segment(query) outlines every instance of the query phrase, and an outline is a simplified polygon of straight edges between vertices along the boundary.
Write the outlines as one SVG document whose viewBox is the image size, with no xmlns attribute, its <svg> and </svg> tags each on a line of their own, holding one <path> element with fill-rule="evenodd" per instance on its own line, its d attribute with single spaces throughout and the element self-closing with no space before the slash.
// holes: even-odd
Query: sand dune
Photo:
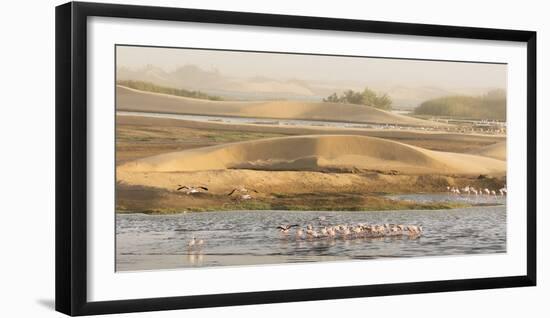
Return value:
<svg viewBox="0 0 550 318">
<path fill-rule="evenodd" d="M 209 170 L 242 169 L 276 171 L 355 171 L 370 170 L 414 175 L 425 174 L 456 174 L 467 175 L 490 174 L 503 174 L 506 170 L 506 161 L 475 155 L 433 151 L 393 141 L 372 137 L 352 135 L 310 135 L 305 136 L 281 137 L 234 143 L 175 152 L 154 156 L 130 162 L 119 167 L 121 172 L 188 172 Z"/>
<path fill-rule="evenodd" d="M 368 123 L 379 124 L 390 124 L 410 126 L 441 126 L 442 124 L 387 112 L 372 107 L 346 104 L 339 104 L 319 102 L 285 101 L 215 101 L 196 99 L 141 91 L 117 85 L 117 110 L 167 113 L 248 117 L 282 119 L 294 119 Z"/>
<path fill-rule="evenodd" d="M 493 158 L 506 161 L 506 142 L 499 142 L 497 143 L 482 147 L 470 153 L 475 154 L 481 156 Z"/>
</svg>

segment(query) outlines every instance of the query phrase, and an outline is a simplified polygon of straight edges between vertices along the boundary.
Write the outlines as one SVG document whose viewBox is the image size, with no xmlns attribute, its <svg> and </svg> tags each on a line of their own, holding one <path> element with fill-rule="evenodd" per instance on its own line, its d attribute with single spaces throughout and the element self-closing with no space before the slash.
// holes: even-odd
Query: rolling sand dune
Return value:
<svg viewBox="0 0 550 318">
<path fill-rule="evenodd" d="M 378 138 L 353 135 L 311 135 L 305 136 L 281 137 L 234 143 L 175 152 L 149 157 L 127 163 L 119 167 L 120 172 L 188 172 L 210 170 L 241 169 L 271 171 L 325 171 L 329 172 L 378 171 L 415 175 L 424 174 L 454 174 L 467 175 L 490 174 L 504 174 L 506 170 L 506 161 L 475 155 L 433 151 L 393 141 Z"/>
<path fill-rule="evenodd" d="M 506 161 L 506 142 L 499 142 L 494 144 L 482 147 L 470 153 L 475 154 L 481 156 L 493 158 Z"/>
<path fill-rule="evenodd" d="M 249 117 L 262 118 L 316 120 L 347 122 L 355 122 L 379 124 L 391 124 L 409 126 L 442 126 L 442 124 L 387 112 L 372 107 L 346 104 L 339 104 L 319 102 L 284 101 L 215 101 L 196 99 L 141 91 L 117 85 L 117 110 L 166 113 L 204 115 Z"/>
</svg>

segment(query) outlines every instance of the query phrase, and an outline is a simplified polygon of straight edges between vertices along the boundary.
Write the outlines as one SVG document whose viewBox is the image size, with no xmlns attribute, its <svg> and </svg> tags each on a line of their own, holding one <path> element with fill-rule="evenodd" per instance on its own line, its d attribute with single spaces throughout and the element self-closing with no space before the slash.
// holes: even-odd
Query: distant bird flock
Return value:
<svg viewBox="0 0 550 318">
<path fill-rule="evenodd" d="M 422 225 L 388 224 L 369 224 L 365 223 L 349 224 L 338 224 L 332 225 L 324 224 L 326 220 L 326 216 L 320 216 L 317 220 L 320 224 L 315 227 L 311 223 L 304 226 L 297 224 L 292 224 L 280 225 L 275 227 L 284 238 L 293 237 L 297 240 L 326 239 L 342 239 L 373 238 L 403 236 L 414 237 L 418 237 L 422 235 L 424 231 Z M 495 197 L 498 195 L 502 197 L 507 195 L 507 188 L 505 187 L 496 190 L 487 188 L 476 188 L 472 186 L 466 186 L 462 188 L 452 186 L 446 186 L 447 194 L 459 196 L 465 195 L 482 196 L 491 196 Z M 258 193 L 256 190 L 243 187 L 236 187 L 226 195 L 242 200 L 249 200 L 253 198 L 251 192 Z M 184 191 L 189 195 L 207 192 L 208 188 L 201 186 L 186 186 L 178 185 L 177 191 Z M 200 250 L 204 244 L 204 240 L 193 237 L 187 244 L 188 250 Z"/>
<path fill-rule="evenodd" d="M 498 192 L 498 195 L 503 196 L 507 195 L 507 191 L 506 187 L 501 188 L 497 190 L 494 190 L 486 188 L 481 189 L 483 188 L 476 189 L 475 187 L 469 186 L 462 188 L 453 187 L 447 186 L 447 192 L 452 195 L 467 195 L 484 196 L 482 195 L 488 196 L 492 196 L 496 197 Z"/>
<path fill-rule="evenodd" d="M 423 234 L 423 227 L 419 225 L 387 224 L 374 224 L 358 223 L 349 225 L 348 224 L 326 225 L 315 227 L 311 224 L 308 224 L 304 227 L 297 224 L 287 225 L 280 225 L 276 228 L 285 238 L 292 234 L 296 240 L 320 239 L 341 239 L 372 238 L 396 236 L 408 236 L 417 237 Z"/>
<path fill-rule="evenodd" d="M 507 188 L 505 187 L 499 189 L 477 188 L 468 185 L 463 188 L 447 186 L 446 188 L 448 193 L 452 195 L 457 195 L 492 196 L 496 197 L 498 195 L 502 197 L 507 195 Z M 259 191 L 252 189 L 248 189 L 244 187 L 237 187 L 228 193 L 227 196 L 238 199 L 243 200 L 249 200 L 253 199 L 252 192 L 257 193 Z M 208 192 L 208 188 L 204 186 L 194 186 L 178 185 L 175 191 L 184 191 L 188 195 L 190 195 Z"/>
</svg>

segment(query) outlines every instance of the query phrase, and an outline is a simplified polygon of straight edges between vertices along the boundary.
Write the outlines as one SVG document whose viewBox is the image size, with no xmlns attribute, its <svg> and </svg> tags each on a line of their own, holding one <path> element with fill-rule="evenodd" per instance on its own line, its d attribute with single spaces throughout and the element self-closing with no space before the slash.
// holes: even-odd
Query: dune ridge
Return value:
<svg viewBox="0 0 550 318">
<path fill-rule="evenodd" d="M 272 171 L 306 171 L 345 172 L 367 170 L 416 175 L 423 174 L 459 174 L 464 175 L 487 174 L 503 174 L 506 170 L 506 161 L 475 155 L 433 151 L 397 142 L 379 138 L 354 135 L 308 135 L 304 136 L 281 137 L 233 143 L 169 153 L 145 158 L 129 162 L 119 167 L 120 171 L 129 172 L 189 172 L 210 170 L 242 169 Z"/>
<path fill-rule="evenodd" d="M 141 91 L 118 85 L 116 89 L 117 110 L 198 115 L 225 116 L 283 119 L 295 119 L 383 124 L 410 126 L 448 126 L 448 125 L 392 113 L 372 107 L 348 104 L 317 102 L 293 101 L 217 101 L 205 100 Z"/>
</svg>

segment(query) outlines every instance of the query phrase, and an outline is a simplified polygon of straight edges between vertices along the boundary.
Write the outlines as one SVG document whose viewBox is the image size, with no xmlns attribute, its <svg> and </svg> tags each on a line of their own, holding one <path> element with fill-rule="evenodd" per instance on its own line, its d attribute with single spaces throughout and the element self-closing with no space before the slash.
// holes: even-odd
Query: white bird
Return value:
<svg viewBox="0 0 550 318">
<path fill-rule="evenodd" d="M 195 237 L 193 237 L 188 243 L 188 247 L 191 248 L 192 248 L 196 245 L 196 241 L 197 242 Z"/>
<path fill-rule="evenodd" d="M 396 234 L 402 234 L 402 231 L 400 229 L 397 225 L 393 225 L 390 230 L 391 233 Z"/>
<path fill-rule="evenodd" d="M 484 190 L 483 188 L 483 192 L 487 195 L 490 195 L 490 190 L 486 188 Z"/>
<path fill-rule="evenodd" d="M 346 237 L 350 235 L 351 233 L 349 228 L 347 227 L 345 227 L 342 233 L 343 236 Z"/>
<path fill-rule="evenodd" d="M 226 195 L 228 196 L 232 196 L 234 194 L 238 194 L 238 198 L 242 200 L 249 200 L 253 198 L 251 194 L 248 192 L 253 192 L 258 193 L 258 191 L 253 189 L 248 189 L 244 187 L 238 187 L 240 188 L 235 188 L 230 192 Z"/>
<path fill-rule="evenodd" d="M 194 187 L 178 185 L 178 187 L 176 190 L 176 191 L 180 191 L 181 190 L 186 189 L 185 193 L 188 194 L 194 194 L 199 193 L 203 191 L 208 191 L 208 188 L 207 188 L 203 186 Z"/>
<path fill-rule="evenodd" d="M 420 226 L 409 225 L 408 227 L 408 231 L 410 235 L 417 235 L 421 233 L 422 233 L 422 227 Z"/>
<path fill-rule="evenodd" d="M 306 235 L 311 238 L 317 238 L 319 235 L 315 230 L 311 229 L 307 229 L 306 231 Z"/>
<path fill-rule="evenodd" d="M 292 224 L 294 225 L 281 225 L 277 226 L 277 229 L 283 234 L 287 234 L 290 230 L 293 227 L 297 227 L 300 225 L 296 224 Z"/>
<path fill-rule="evenodd" d="M 243 194 L 245 194 L 249 192 L 250 191 L 257 193 L 258 193 L 258 191 L 254 189 L 248 189 L 244 187 L 239 187 L 241 188 L 234 188 L 231 192 L 226 195 L 230 196 L 237 192 L 237 191 Z"/>
</svg>

